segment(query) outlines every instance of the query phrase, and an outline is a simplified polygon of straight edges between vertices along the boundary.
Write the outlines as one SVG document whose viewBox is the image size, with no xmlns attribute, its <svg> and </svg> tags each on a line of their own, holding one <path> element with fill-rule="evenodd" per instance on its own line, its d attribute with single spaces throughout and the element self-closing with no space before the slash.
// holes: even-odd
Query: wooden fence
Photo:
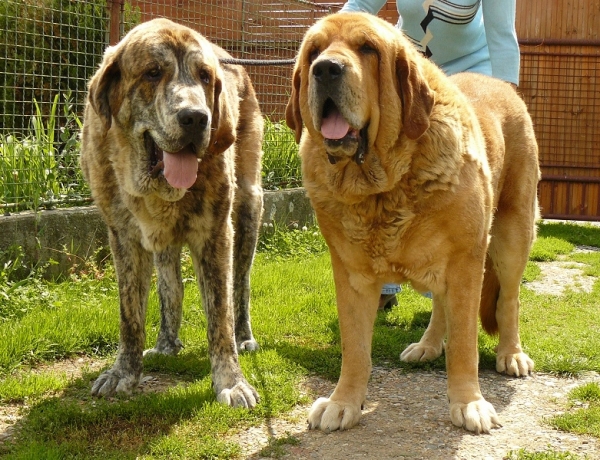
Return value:
<svg viewBox="0 0 600 460">
<path fill-rule="evenodd" d="M 534 120 L 539 145 L 542 180 L 539 190 L 539 197 L 544 217 L 586 220 L 600 220 L 600 36 L 600 3 L 586 0 L 531 0 L 517 2 L 517 30 L 521 46 L 522 63 L 520 88 Z"/>
</svg>

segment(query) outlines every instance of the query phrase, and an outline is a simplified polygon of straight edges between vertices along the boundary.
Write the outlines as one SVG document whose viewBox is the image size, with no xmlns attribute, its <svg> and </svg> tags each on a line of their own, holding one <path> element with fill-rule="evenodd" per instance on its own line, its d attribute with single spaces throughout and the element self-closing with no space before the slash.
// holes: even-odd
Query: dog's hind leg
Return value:
<svg viewBox="0 0 600 460">
<path fill-rule="evenodd" d="M 235 334 L 238 351 L 255 351 L 260 347 L 253 336 L 250 317 L 250 273 L 255 253 L 260 225 L 263 205 L 262 194 L 262 189 L 258 186 L 243 187 L 239 186 L 236 195 L 234 214 L 234 285 L 233 289 Z"/>
<path fill-rule="evenodd" d="M 163 251 L 154 254 L 154 261 L 157 271 L 157 284 L 160 307 L 161 319 L 160 329 L 157 341 L 155 347 L 144 352 L 144 356 L 151 354 L 155 354 L 176 355 L 184 346 L 178 336 L 182 318 L 183 286 L 181 272 L 181 247 L 176 245 L 169 247 Z"/>
<path fill-rule="evenodd" d="M 127 231 L 109 228 L 109 239 L 117 275 L 120 301 L 120 334 L 119 353 L 113 366 L 98 377 L 92 387 L 92 394 L 96 396 L 109 396 L 117 392 L 130 393 L 137 387 L 142 373 L 142 358 L 145 341 L 145 323 L 147 302 L 152 271 L 152 254 L 144 249 L 136 236 L 127 237 Z"/>
<path fill-rule="evenodd" d="M 444 347 L 444 340 L 446 332 L 445 305 L 445 299 L 438 295 L 434 294 L 433 298 L 431 319 L 427 328 L 420 341 L 416 343 L 411 344 L 401 353 L 400 358 L 402 362 L 417 362 L 428 361 L 436 359 L 442 355 Z"/>
<path fill-rule="evenodd" d="M 527 263 L 529 252 L 535 236 L 534 216 L 521 214 L 515 209 L 505 214 L 501 208 L 496 214 L 488 253 L 500 287 L 497 299 L 495 316 L 498 324 L 499 342 L 497 349 L 496 368 L 498 372 L 516 376 L 527 376 L 533 371 L 534 363 L 522 350 L 519 332 L 519 311 L 520 307 L 519 296 L 521 279 Z"/>
</svg>

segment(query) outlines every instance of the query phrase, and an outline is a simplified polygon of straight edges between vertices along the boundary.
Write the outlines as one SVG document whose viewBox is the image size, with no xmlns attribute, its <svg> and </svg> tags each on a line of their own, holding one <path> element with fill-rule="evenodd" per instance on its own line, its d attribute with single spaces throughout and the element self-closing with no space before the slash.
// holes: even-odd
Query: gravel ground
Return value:
<svg viewBox="0 0 600 460">
<path fill-rule="evenodd" d="M 491 371 L 480 372 L 480 383 L 484 396 L 495 406 L 503 425 L 488 435 L 476 435 L 451 425 L 446 395 L 446 376 L 444 372 L 417 372 L 405 373 L 397 369 L 375 368 L 368 389 L 368 400 L 359 425 L 347 431 L 326 434 L 317 430 L 308 430 L 305 418 L 310 406 L 297 408 L 288 418 L 271 420 L 266 424 L 237 434 L 231 439 L 241 445 L 243 459 L 262 459 L 270 437 L 283 438 L 290 435 L 300 442 L 295 445 L 284 445 L 282 458 L 343 460 L 354 459 L 502 459 L 512 450 L 544 451 L 548 448 L 558 451 L 567 451 L 594 459 L 600 458 L 600 447 L 598 439 L 557 431 L 543 422 L 545 418 L 559 414 L 566 406 L 566 394 L 573 388 L 590 380 L 600 381 L 598 374 L 590 374 L 580 379 L 568 379 L 539 374 L 523 379 L 508 378 Z M 312 378 L 305 384 L 308 392 L 327 396 L 333 389 L 334 383 Z"/>
</svg>

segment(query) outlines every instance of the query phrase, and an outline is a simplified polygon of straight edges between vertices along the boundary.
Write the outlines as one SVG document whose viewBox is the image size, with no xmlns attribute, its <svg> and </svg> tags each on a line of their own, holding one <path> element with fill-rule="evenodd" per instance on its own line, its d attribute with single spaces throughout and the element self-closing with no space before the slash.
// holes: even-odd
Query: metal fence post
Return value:
<svg viewBox="0 0 600 460">
<path fill-rule="evenodd" d="M 109 43 L 111 46 L 117 44 L 120 39 L 121 31 L 121 20 L 124 8 L 124 0 L 109 0 L 110 8 L 110 16 L 109 39 Z"/>
</svg>

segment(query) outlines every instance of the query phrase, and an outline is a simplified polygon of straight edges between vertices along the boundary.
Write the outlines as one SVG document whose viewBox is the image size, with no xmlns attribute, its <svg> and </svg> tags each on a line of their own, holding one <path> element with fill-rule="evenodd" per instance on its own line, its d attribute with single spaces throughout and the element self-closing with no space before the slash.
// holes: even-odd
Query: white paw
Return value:
<svg viewBox="0 0 600 460">
<path fill-rule="evenodd" d="M 93 396 L 110 396 L 117 393 L 131 394 L 138 384 L 140 376 L 124 373 L 120 370 L 110 369 L 99 376 L 93 384 L 91 392 Z"/>
<path fill-rule="evenodd" d="M 429 345 L 420 342 L 411 344 L 401 353 L 400 358 L 402 362 L 414 362 L 431 361 L 441 356 L 443 349 L 443 342 L 436 346 Z"/>
<path fill-rule="evenodd" d="M 340 402 L 332 401 L 328 398 L 319 398 L 313 404 L 308 416 L 309 429 L 321 429 L 322 431 L 329 432 L 337 430 L 345 430 L 354 426 L 359 422 L 361 415 L 361 406 Z"/>
<path fill-rule="evenodd" d="M 254 408 L 260 399 L 256 390 L 245 381 L 240 381 L 232 388 L 226 388 L 220 391 L 217 395 L 217 401 L 232 407 Z"/>
<path fill-rule="evenodd" d="M 467 404 L 461 403 L 454 403 L 450 405 L 450 410 L 451 420 L 454 425 L 464 428 L 477 434 L 484 433 L 489 433 L 492 428 L 497 428 L 502 426 L 493 405 L 482 398 Z"/>
<path fill-rule="evenodd" d="M 180 350 L 184 348 L 183 344 L 180 339 L 176 339 L 174 343 L 167 344 L 165 343 L 157 344 L 154 348 L 145 350 L 143 354 L 144 357 L 148 356 L 157 355 L 165 355 L 174 356 L 178 354 Z"/>
<path fill-rule="evenodd" d="M 505 373 L 512 376 L 521 377 L 527 376 L 531 374 L 534 368 L 534 362 L 525 353 L 521 352 L 522 353 L 508 354 L 498 353 L 496 360 L 496 370 L 500 373 Z"/>
<path fill-rule="evenodd" d="M 238 353 L 243 352 L 252 352 L 256 351 L 260 348 L 258 343 L 253 339 L 249 340 L 246 340 L 237 345 Z"/>
</svg>

